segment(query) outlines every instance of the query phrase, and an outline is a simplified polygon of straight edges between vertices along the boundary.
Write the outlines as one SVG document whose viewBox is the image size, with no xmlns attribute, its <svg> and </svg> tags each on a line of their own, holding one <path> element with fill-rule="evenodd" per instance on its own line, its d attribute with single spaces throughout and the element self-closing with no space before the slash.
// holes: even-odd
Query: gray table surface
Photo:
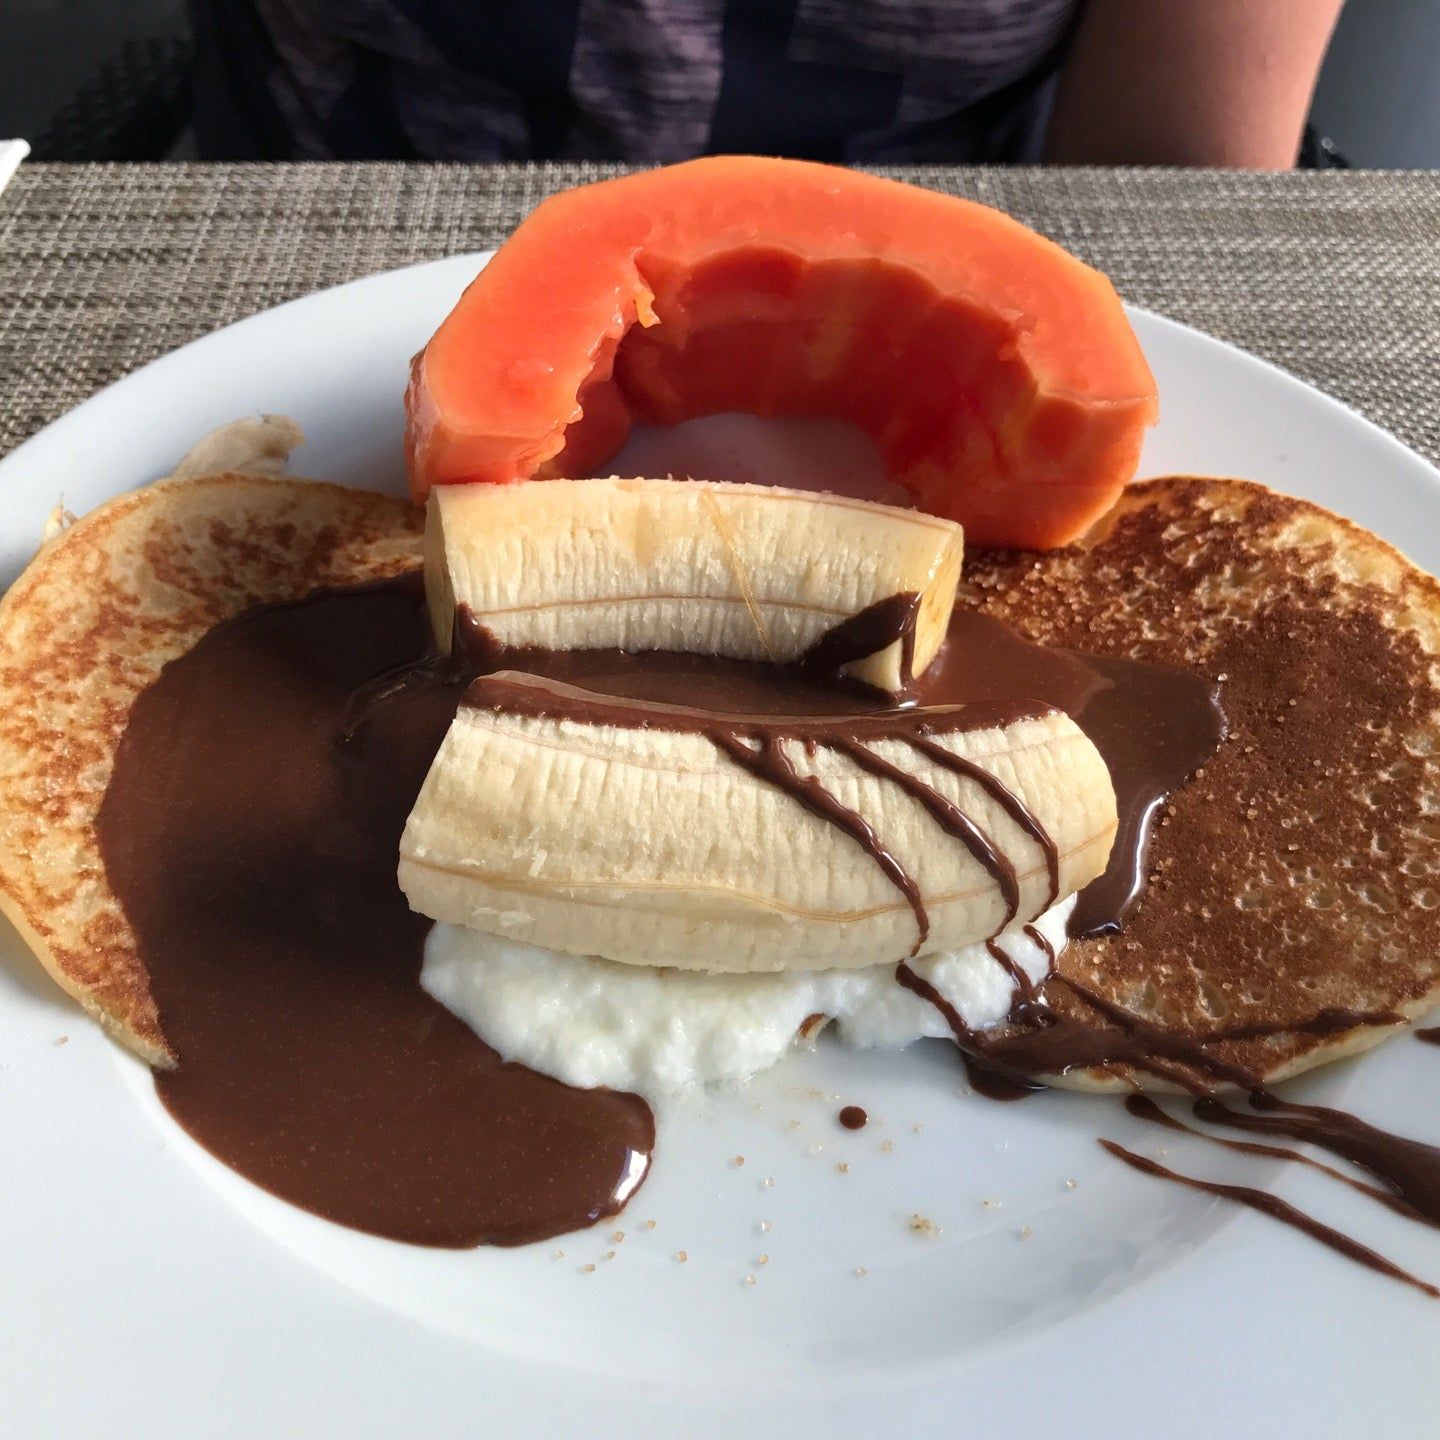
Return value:
<svg viewBox="0 0 1440 1440">
<path fill-rule="evenodd" d="M 196 336 L 299 295 L 382 269 L 496 245 L 540 199 L 557 189 L 614 172 L 613 166 L 549 165 L 466 167 L 377 163 L 334 165 L 27 166 L 0 197 L 0 454 L 103 386 Z M 1439 172 L 1328 172 L 1279 175 L 1143 170 L 919 168 L 884 172 L 998 205 L 1110 273 L 1123 296 L 1267 358 L 1352 405 L 1435 462 L 1440 460 L 1440 176 Z"/>
</svg>

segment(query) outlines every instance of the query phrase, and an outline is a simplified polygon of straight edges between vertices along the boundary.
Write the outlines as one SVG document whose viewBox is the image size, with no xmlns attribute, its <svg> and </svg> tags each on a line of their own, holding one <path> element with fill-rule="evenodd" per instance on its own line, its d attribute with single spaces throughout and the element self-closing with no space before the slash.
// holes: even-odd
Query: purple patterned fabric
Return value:
<svg viewBox="0 0 1440 1440">
<path fill-rule="evenodd" d="M 219 158 L 611 159 L 660 163 L 712 152 L 756 151 L 838 161 L 997 161 L 1035 158 L 1054 79 L 1082 0 L 517 0 L 190 0 L 197 41 L 197 125 L 202 153 Z"/>
</svg>

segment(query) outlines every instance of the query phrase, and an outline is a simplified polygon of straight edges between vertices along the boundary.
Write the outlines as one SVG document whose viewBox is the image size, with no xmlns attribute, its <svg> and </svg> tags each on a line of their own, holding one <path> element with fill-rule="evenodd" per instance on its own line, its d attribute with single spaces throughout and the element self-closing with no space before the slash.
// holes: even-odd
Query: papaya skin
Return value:
<svg viewBox="0 0 1440 1440">
<path fill-rule="evenodd" d="M 636 422 L 663 426 L 721 411 L 853 420 L 875 441 L 889 478 L 908 489 L 922 508 L 961 522 L 971 544 L 1047 550 L 1076 538 L 1110 507 L 1136 468 L 1145 431 L 1157 417 L 1155 382 L 1109 279 L 1003 213 L 972 202 L 836 167 L 755 157 L 714 157 L 580 187 L 544 201 L 497 252 L 413 362 L 407 398 L 407 461 L 411 492 L 421 502 L 434 484 L 581 476 L 606 467 Z"/>
</svg>

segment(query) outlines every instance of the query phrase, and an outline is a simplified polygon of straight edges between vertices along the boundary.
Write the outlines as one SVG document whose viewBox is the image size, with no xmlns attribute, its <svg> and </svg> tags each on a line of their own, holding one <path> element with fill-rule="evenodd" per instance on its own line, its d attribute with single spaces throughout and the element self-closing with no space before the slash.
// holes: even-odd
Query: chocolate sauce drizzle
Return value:
<svg viewBox="0 0 1440 1440">
<path fill-rule="evenodd" d="M 737 764 L 792 796 L 800 805 L 855 839 L 907 900 L 915 916 L 918 934 L 910 953 L 915 954 L 929 935 L 929 917 L 920 888 L 897 858 L 882 843 L 870 823 L 856 811 L 838 801 L 815 776 L 801 776 L 782 746 L 783 735 L 773 732 L 755 735 L 753 745 L 748 737 L 717 728 L 706 732 L 711 741 Z M 815 737 L 806 737 L 811 745 L 819 743 Z"/>
<path fill-rule="evenodd" d="M 1312 1144 L 1375 1175 L 1427 1222 L 1440 1228 L 1440 1148 L 1383 1131 L 1352 1115 L 1328 1107 L 1288 1102 L 1259 1086 L 1248 1094 L 1249 1105 L 1260 1114 L 1235 1111 L 1213 1096 L 1197 1099 L 1193 1109 L 1199 1120 L 1252 1133 L 1281 1136 Z"/>
<path fill-rule="evenodd" d="M 918 954 L 930 927 L 920 889 L 863 816 L 838 801 L 815 777 L 799 774 L 783 742 L 796 741 L 808 755 L 829 748 L 910 794 L 985 867 L 1005 901 L 1005 919 L 986 943 L 1016 984 L 1017 1015 L 1045 1013 L 1044 1044 L 1056 1055 L 1080 1041 L 1107 1053 L 1116 1034 L 1060 1021 L 1039 1000 L 1034 986 L 995 938 L 1018 914 L 1019 892 L 1014 865 L 982 828 L 934 787 L 875 753 L 865 739 L 902 740 L 926 758 L 979 785 L 1043 851 L 1049 880 L 1049 905 L 1059 896 L 1059 855 L 1052 837 L 1001 779 L 938 742 L 937 736 L 1066 708 L 1101 750 L 1115 780 L 1122 828 L 1106 871 L 1081 897 L 1087 916 L 1072 934 L 1118 930 L 1140 887 L 1150 822 L 1161 801 L 1212 753 L 1226 732 L 1217 687 L 1178 668 L 1047 649 L 1024 639 L 990 617 L 959 610 L 937 660 L 912 687 L 910 705 L 900 709 L 876 694 L 866 706 L 863 687 L 851 688 L 839 713 L 810 714 L 793 684 L 820 677 L 834 696 L 844 666 L 891 643 L 914 622 L 914 598 L 901 596 L 841 624 L 794 667 L 768 667 L 757 691 L 729 668 L 722 696 L 702 694 L 701 705 L 673 703 L 689 696 L 693 676 L 672 656 L 598 660 L 582 672 L 570 656 L 563 675 L 585 689 L 557 682 L 555 658 L 505 650 L 468 616 L 462 631 L 493 666 L 510 670 L 477 678 L 464 698 L 467 705 L 591 723 L 674 728 L 704 735 L 734 761 L 857 841 L 906 900 L 916 917 Z M 1034 1072 L 1058 1067 L 1025 1062 L 1046 1057 L 987 1055 L 979 1042 L 960 1045 L 973 1086 L 996 1098 L 1018 1098 L 1041 1086 Z M 954 1032 L 970 1035 L 957 1011 L 903 963 L 896 978 L 941 1008 Z M 1028 932 L 1054 962 L 1054 951 L 1032 925 Z M 1135 1060 L 1152 1057 L 1137 1041 Z"/>
<path fill-rule="evenodd" d="M 1280 1033 L 1322 1036 L 1347 1032 L 1361 1026 L 1398 1026 L 1405 1023 L 1405 1018 L 1397 1012 L 1358 1010 L 1335 1007 L 1327 1007 L 1308 1017 L 1278 1025 L 1273 1023 L 1245 1023 L 1213 1028 L 1204 1032 L 1201 1038 L 1207 1043 L 1263 1038 Z"/>
<path fill-rule="evenodd" d="M 1435 1226 L 1440 1223 L 1427 1217 L 1397 1194 L 1348 1174 L 1297 1150 L 1219 1136 L 1188 1125 L 1164 1109 L 1149 1095 L 1138 1093 L 1125 1097 L 1125 1108 L 1131 1115 L 1175 1132 L 1188 1135 L 1233 1152 L 1296 1163 L 1323 1174 L 1379 1203 L 1408 1219 Z"/>
<path fill-rule="evenodd" d="M 1021 701 L 877 708 L 835 715 L 759 713 L 759 702 L 773 702 L 771 681 L 743 695 L 755 708 L 749 713 L 727 713 L 643 697 L 605 694 L 537 675 L 505 670 L 473 680 L 462 701 L 465 707 L 582 723 L 677 730 L 702 735 L 733 761 L 853 839 L 909 903 L 918 932 L 910 953 L 917 954 L 930 933 L 929 915 L 918 884 L 864 816 L 840 801 L 815 775 L 800 774 L 785 744 L 794 741 L 812 755 L 818 748 L 848 757 L 856 766 L 892 783 L 920 802 L 946 832 L 961 842 L 997 885 L 1007 909 L 997 934 L 1019 913 L 1019 881 L 1014 867 L 988 834 L 957 805 L 919 777 L 876 753 L 865 740 L 905 741 L 937 763 L 967 778 L 979 768 L 938 742 L 937 736 L 1004 725 L 1050 711 L 1044 702 Z M 990 776 L 1018 810 L 1025 808 L 1001 781 Z M 653 656 L 649 674 L 656 675 L 665 661 Z M 1055 851 L 1054 843 L 1046 836 L 1047 856 Z"/>
<path fill-rule="evenodd" d="M 1043 1084 L 1020 1069 L 1002 1063 L 991 1063 L 986 1053 L 988 1034 L 970 1029 L 953 1005 L 931 984 L 902 961 L 896 968 L 896 981 L 936 1008 L 951 1029 L 972 1089 L 990 1099 L 1007 1102 L 1021 1099 L 1044 1088 Z M 1013 1013 L 1029 1013 L 1017 1004 Z"/>
<path fill-rule="evenodd" d="M 945 1018 L 965 1061 L 972 1088 L 991 1099 L 1015 1100 L 1040 1088 L 1042 1079 L 1076 1069 L 1124 1065 L 1175 1084 L 1194 1095 L 1194 1114 L 1205 1123 L 1304 1141 L 1362 1168 L 1382 1182 L 1383 1189 L 1355 1181 L 1293 1152 L 1262 1146 L 1252 1147 L 1276 1158 L 1296 1158 L 1315 1165 L 1407 1217 L 1440 1228 L 1440 1148 L 1381 1130 L 1344 1111 L 1282 1100 L 1250 1072 L 1211 1053 L 1206 1047 L 1221 1040 L 1308 1029 L 1324 1034 L 1371 1024 L 1395 1024 L 1401 1019 L 1389 1012 L 1322 1011 L 1308 1023 L 1234 1027 L 1199 1036 L 1164 1030 L 1069 977 L 1053 975 L 1050 983 L 1065 985 L 1106 1023 L 1096 1024 L 1060 1015 L 1038 994 L 1016 997 L 1010 1031 L 974 1032 L 937 990 L 903 962 L 896 968 L 899 982 L 934 1005 Z M 1106 1150 L 1144 1172 L 1245 1204 L 1299 1228 L 1348 1257 L 1440 1298 L 1440 1293 L 1367 1248 L 1265 1192 L 1193 1179 L 1137 1156 L 1110 1141 L 1100 1141 Z M 1245 1093 L 1253 1113 L 1234 1110 L 1218 1098 L 1217 1086 L 1235 1086 Z M 1142 1097 L 1131 1097 L 1131 1111 L 1153 1120 L 1160 1109 Z"/>
<path fill-rule="evenodd" d="M 1040 847 L 1045 860 L 1049 884 L 1048 894 L 1042 909 L 1048 909 L 1059 897 L 1059 852 L 1054 840 L 1020 798 L 992 773 L 967 757 L 955 754 L 922 735 L 910 737 L 910 743 L 925 757 L 974 782 L 999 804 L 1012 821 Z"/>
<path fill-rule="evenodd" d="M 1423 1043 L 1434 1045 L 1440 1045 L 1440 1025 L 1435 1027 L 1419 1028 L 1413 1032 L 1415 1038 Z"/>
<path fill-rule="evenodd" d="M 1033 924 L 1028 924 L 1023 927 L 1023 933 L 1034 943 L 1041 948 L 1047 958 L 1047 969 L 1053 969 L 1056 959 L 1056 952 L 1054 947 L 1041 931 Z"/>
<path fill-rule="evenodd" d="M 1035 993 L 1035 987 L 1028 974 L 993 936 L 986 940 L 987 951 L 1008 974 L 1014 986 L 1017 1004 L 1023 1005 L 1033 1000 Z M 1054 959 L 1053 952 L 1038 931 L 1034 932 L 1049 953 L 1052 967 Z M 1033 932 L 1034 927 L 1026 925 L 1025 933 Z"/>
<path fill-rule="evenodd" d="M 1238 1203 L 1275 1219 L 1311 1237 L 1339 1254 L 1380 1274 L 1414 1288 L 1433 1299 L 1440 1299 L 1440 1288 L 1420 1279 L 1344 1233 L 1325 1224 L 1271 1193 L 1250 1187 L 1200 1179 L 1173 1170 L 1153 1160 L 1140 1156 L 1111 1140 L 1102 1139 L 1098 1142 L 1107 1152 L 1139 1171 L 1197 1191 Z"/>
<path fill-rule="evenodd" d="M 1006 907 L 1005 917 L 999 929 L 1007 927 L 1018 913 L 1020 898 L 1018 877 L 1012 863 L 996 846 L 992 838 L 956 805 L 918 777 L 885 759 L 867 746 L 846 738 L 837 738 L 832 747 L 849 757 L 858 767 L 892 783 L 918 801 L 946 832 L 960 841 L 997 884 Z M 1017 808 L 1024 809 L 1017 797 L 981 767 L 964 762 L 964 768 L 951 762 L 963 759 L 923 736 L 927 747 L 926 754 L 948 768 L 967 775 L 973 770 L 984 774 L 1008 795 Z M 1042 830 L 1047 854 L 1055 853 L 1054 841 Z"/>
</svg>

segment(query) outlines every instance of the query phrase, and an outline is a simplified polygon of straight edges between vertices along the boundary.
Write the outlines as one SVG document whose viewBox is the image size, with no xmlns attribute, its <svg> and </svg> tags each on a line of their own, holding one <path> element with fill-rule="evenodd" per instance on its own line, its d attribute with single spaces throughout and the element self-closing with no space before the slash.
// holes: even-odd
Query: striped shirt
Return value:
<svg viewBox="0 0 1440 1440">
<path fill-rule="evenodd" d="M 706 153 L 760 152 L 842 162 L 1025 160 L 1037 154 L 1054 82 L 1081 0 L 529 0 L 190 0 L 197 41 L 197 128 L 202 154 L 218 158 L 608 159 L 660 163 Z"/>
</svg>

